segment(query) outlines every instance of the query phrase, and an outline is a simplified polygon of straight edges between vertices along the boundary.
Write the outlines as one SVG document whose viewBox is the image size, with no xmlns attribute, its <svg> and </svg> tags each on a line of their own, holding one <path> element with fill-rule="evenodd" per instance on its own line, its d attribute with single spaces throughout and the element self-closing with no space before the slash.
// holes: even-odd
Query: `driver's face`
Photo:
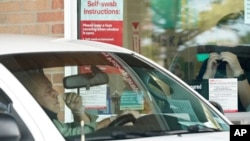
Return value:
<svg viewBox="0 0 250 141">
<path fill-rule="evenodd" d="M 58 92 L 53 89 L 52 84 L 48 79 L 48 78 L 42 75 L 36 75 L 32 78 L 35 83 L 36 81 L 36 84 L 31 90 L 34 97 L 40 105 L 44 107 L 53 112 L 58 113 L 60 110 L 60 105 L 58 99 Z"/>
</svg>

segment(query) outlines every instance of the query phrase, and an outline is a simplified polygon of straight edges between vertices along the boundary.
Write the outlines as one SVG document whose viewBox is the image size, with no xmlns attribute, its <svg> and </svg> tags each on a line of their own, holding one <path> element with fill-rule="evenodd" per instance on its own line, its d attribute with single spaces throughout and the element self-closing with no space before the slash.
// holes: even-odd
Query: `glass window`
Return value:
<svg viewBox="0 0 250 141">
<path fill-rule="evenodd" d="M 142 30 L 142 53 L 160 64 L 189 84 L 203 96 L 209 100 L 219 102 L 226 113 L 231 113 L 249 111 L 250 105 L 249 69 L 249 41 L 250 29 L 248 13 L 248 5 L 246 1 L 242 0 L 237 1 L 231 0 L 206 0 L 202 1 L 196 0 L 151 0 L 146 2 L 148 11 L 147 15 L 151 20 L 141 27 L 145 30 Z M 225 88 L 209 83 L 212 79 L 219 83 L 219 78 L 223 79 L 220 84 L 231 90 Z M 226 83 L 234 83 L 234 85 L 222 85 Z M 224 89 L 224 91 L 219 91 L 218 89 Z M 213 91 L 216 86 L 217 90 Z M 219 98 L 217 94 L 221 94 Z M 228 102 L 233 100 L 233 103 Z M 146 22 L 147 18 L 143 21 Z"/>
<path fill-rule="evenodd" d="M 13 131 L 18 130 L 18 131 L 16 131 L 16 135 L 17 135 L 19 131 L 20 136 L 20 141 L 30 141 L 34 140 L 33 136 L 32 135 L 27 127 L 24 123 L 23 121 L 17 113 L 15 109 L 11 100 L 1 88 L 0 89 L 0 105 L 1 123 L 3 123 L 8 121 L 12 121 L 17 122 L 14 124 L 17 124 L 17 129 L 14 128 L 16 126 L 13 126 Z M 3 128 L 1 128 L 1 133 L 5 131 L 2 131 Z M 4 127 L 6 126 L 3 125 L 1 126 Z M 12 125 L 13 124 L 8 124 L 8 125 Z M 14 139 L 14 135 L 13 133 L 13 137 Z M 6 130 L 5 128 L 4 130 Z"/>
<path fill-rule="evenodd" d="M 225 121 L 221 120 L 220 116 L 214 111 L 198 97 L 181 83 L 176 80 L 170 75 L 143 60 L 136 57 L 132 54 L 97 52 L 71 52 L 61 53 L 50 53 L 28 54 L 11 55 L 8 57 L 0 58 L 1 62 L 14 74 L 29 91 L 35 99 L 41 106 L 61 133 L 66 137 L 77 135 L 77 130 L 81 124 L 74 122 L 78 120 L 76 115 L 87 114 L 90 121 L 86 123 L 85 131 L 87 139 L 102 135 L 103 136 L 110 136 L 115 130 L 123 131 L 138 132 L 138 130 L 148 132 L 164 131 L 173 132 L 183 132 L 192 133 L 189 129 L 190 125 L 200 125 L 202 129 L 211 131 L 212 127 L 214 132 L 218 130 L 229 131 L 229 126 Z M 117 122 L 112 122 L 107 127 L 97 130 L 99 126 L 93 126 L 107 119 Z M 66 125 L 62 125 L 63 121 L 75 128 L 70 132 L 65 132 Z M 136 119 L 123 116 L 132 111 Z M 79 103 L 82 109 L 76 110 L 73 108 Z M 78 103 L 73 106 L 70 101 Z M 77 101 L 80 96 L 82 101 Z"/>
</svg>

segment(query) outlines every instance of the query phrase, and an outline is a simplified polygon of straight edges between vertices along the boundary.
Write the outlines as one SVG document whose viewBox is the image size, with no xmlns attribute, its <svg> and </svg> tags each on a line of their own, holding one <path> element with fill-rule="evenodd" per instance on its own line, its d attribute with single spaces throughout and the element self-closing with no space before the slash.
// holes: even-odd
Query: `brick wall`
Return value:
<svg viewBox="0 0 250 141">
<path fill-rule="evenodd" d="M 0 33 L 7 33 L 24 34 L 39 35 L 43 35 L 58 36 L 63 37 L 64 33 L 64 0 L 0 0 Z"/>
</svg>

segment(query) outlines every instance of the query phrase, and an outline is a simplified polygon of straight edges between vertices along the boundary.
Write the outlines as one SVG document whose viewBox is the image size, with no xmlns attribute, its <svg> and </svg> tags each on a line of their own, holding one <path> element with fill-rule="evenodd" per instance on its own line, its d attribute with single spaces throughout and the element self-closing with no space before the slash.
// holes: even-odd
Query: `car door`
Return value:
<svg viewBox="0 0 250 141">
<path fill-rule="evenodd" d="M 15 120 L 20 132 L 20 141 L 32 141 L 37 140 L 35 141 L 55 140 L 59 141 L 64 140 L 60 133 L 58 131 L 53 124 L 49 119 L 33 98 L 29 95 L 27 91 L 7 69 L 1 64 L 0 65 L 0 73 L 1 71 L 0 80 L 0 112 L 3 113 L 7 114 Z M 6 132 L 8 131 L 7 129 Z"/>
</svg>

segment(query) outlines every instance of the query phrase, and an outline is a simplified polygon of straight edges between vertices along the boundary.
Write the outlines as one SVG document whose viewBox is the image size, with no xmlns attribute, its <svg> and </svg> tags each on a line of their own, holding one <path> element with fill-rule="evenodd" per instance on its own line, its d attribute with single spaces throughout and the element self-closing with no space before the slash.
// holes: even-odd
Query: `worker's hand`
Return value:
<svg viewBox="0 0 250 141">
<path fill-rule="evenodd" d="M 236 77 L 244 73 L 243 69 L 242 69 L 240 64 L 236 55 L 230 52 L 221 52 L 221 57 L 222 61 L 223 61 L 227 62 L 234 76 Z"/>
<path fill-rule="evenodd" d="M 213 52 L 212 53 L 211 52 L 207 63 L 207 67 L 205 73 L 203 77 L 203 79 L 213 78 L 217 70 L 218 65 L 219 65 L 217 61 L 222 59 L 221 58 L 221 57 L 219 53 Z"/>
</svg>

